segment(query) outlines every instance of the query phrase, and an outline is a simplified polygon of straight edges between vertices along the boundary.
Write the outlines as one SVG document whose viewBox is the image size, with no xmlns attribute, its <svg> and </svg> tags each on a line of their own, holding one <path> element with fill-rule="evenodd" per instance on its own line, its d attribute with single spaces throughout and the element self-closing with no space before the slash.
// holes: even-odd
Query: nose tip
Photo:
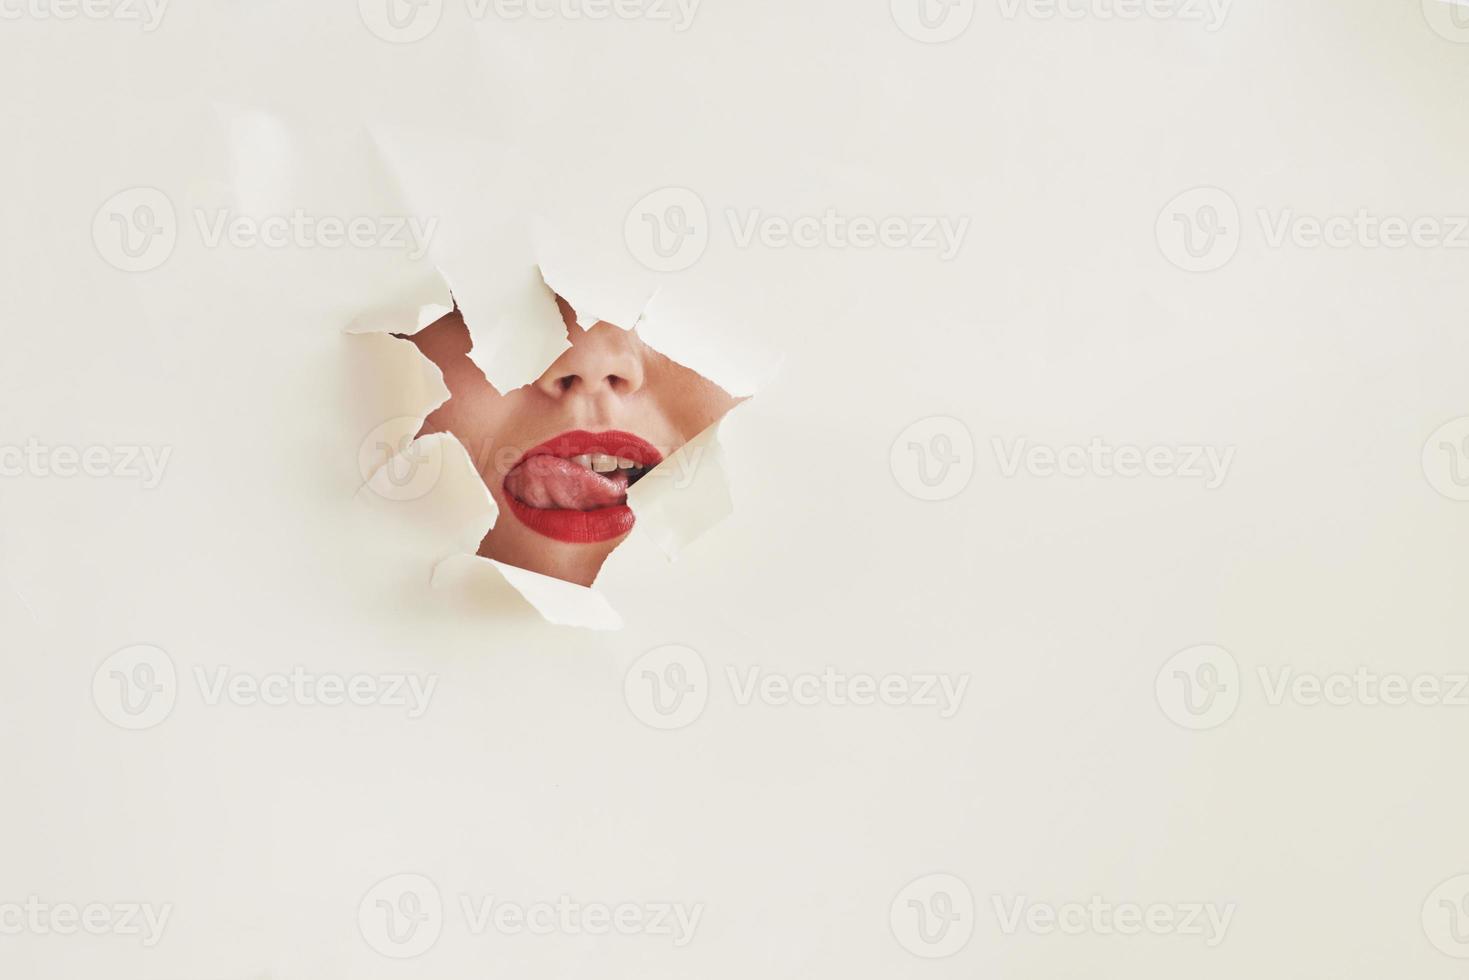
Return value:
<svg viewBox="0 0 1469 980">
<path fill-rule="evenodd" d="M 635 335 L 612 324 L 600 322 L 585 331 L 573 323 L 568 325 L 568 336 L 572 344 L 537 381 L 537 386 L 544 392 L 553 396 L 610 394 L 627 396 L 643 387 L 644 374 L 639 342 Z"/>
</svg>

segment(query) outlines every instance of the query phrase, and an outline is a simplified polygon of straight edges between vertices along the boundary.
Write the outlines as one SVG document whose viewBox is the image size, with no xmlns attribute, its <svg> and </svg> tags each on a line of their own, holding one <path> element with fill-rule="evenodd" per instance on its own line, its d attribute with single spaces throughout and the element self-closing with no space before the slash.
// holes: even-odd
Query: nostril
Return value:
<svg viewBox="0 0 1469 980">
<path fill-rule="evenodd" d="M 590 394 L 591 390 L 586 388 L 584 375 L 576 373 L 570 373 L 547 380 L 549 385 L 553 385 L 556 392 L 562 394 L 570 392 L 574 389 Z M 609 374 L 601 377 L 600 385 L 593 385 L 615 393 L 626 393 L 636 388 L 637 384 L 627 377 L 615 374 Z"/>
</svg>

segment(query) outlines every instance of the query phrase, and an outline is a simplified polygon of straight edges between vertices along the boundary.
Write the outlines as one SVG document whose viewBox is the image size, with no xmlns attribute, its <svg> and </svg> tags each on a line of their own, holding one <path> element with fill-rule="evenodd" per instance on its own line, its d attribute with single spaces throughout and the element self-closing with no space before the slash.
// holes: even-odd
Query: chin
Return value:
<svg viewBox="0 0 1469 980">
<path fill-rule="evenodd" d="M 574 543 L 554 540 L 531 530 L 519 522 L 504 501 L 497 500 L 501 508 L 499 520 L 484 539 L 478 551 L 480 556 L 586 587 L 593 584 L 608 556 L 626 537 L 626 532 L 606 540 Z"/>
</svg>

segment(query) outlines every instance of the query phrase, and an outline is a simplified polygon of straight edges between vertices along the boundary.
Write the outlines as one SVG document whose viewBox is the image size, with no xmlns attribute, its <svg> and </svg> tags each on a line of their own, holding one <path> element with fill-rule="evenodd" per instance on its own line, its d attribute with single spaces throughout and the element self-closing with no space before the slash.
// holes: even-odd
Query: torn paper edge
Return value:
<svg viewBox="0 0 1469 980">
<path fill-rule="evenodd" d="M 554 295 L 535 263 L 526 263 L 515 276 L 479 277 L 453 294 L 472 340 L 469 358 L 498 392 L 505 393 L 533 382 L 570 346 Z M 367 132 L 383 170 L 391 177 L 396 193 L 412 212 L 424 217 L 421 196 L 410 192 L 401 151 L 393 149 L 394 135 L 369 125 Z M 447 281 L 449 277 L 438 241 L 428 246 L 440 276 Z"/>
<path fill-rule="evenodd" d="M 621 630 L 623 621 L 606 596 L 599 591 L 482 556 L 460 554 L 443 559 L 434 568 L 431 581 L 434 588 L 445 589 L 456 586 L 476 587 L 476 582 L 494 576 L 507 583 L 545 620 L 554 625 L 606 631 Z"/>
<path fill-rule="evenodd" d="M 387 500 L 413 500 L 427 495 L 440 480 L 465 480 L 474 483 L 475 513 L 466 515 L 465 551 L 440 559 L 430 571 L 429 586 L 439 589 L 461 583 L 474 588 L 487 572 L 512 588 L 550 624 L 600 630 L 620 630 L 623 621 L 603 593 L 475 554 L 479 544 L 498 518 L 498 507 L 462 443 L 448 431 L 418 435 L 427 417 L 451 397 L 440 369 L 414 346 L 392 334 L 414 334 L 454 308 L 450 287 L 444 275 L 436 272 L 381 305 L 356 316 L 343 331 L 365 341 L 381 338 L 400 346 L 384 352 L 387 357 L 401 360 L 402 380 L 391 395 L 407 394 L 405 401 L 386 409 L 397 414 L 374 429 L 359 450 L 359 465 L 364 478 L 359 490 Z M 393 468 L 405 466 L 415 479 L 422 478 L 428 486 L 397 482 Z M 451 465 L 446 454 L 451 454 L 463 465 Z"/>
<path fill-rule="evenodd" d="M 497 392 L 504 394 L 534 382 L 571 346 L 555 297 L 555 292 L 538 265 L 530 265 L 521 270 L 518 286 L 501 290 L 492 300 L 493 310 L 484 310 L 474 295 L 465 295 L 460 306 L 472 342 L 469 358 L 477 366 Z"/>
<path fill-rule="evenodd" d="M 615 290 L 585 282 L 573 283 L 573 277 L 567 266 L 555 257 L 550 247 L 541 243 L 551 240 L 551 234 L 545 225 L 541 224 L 538 231 L 536 248 L 537 266 L 544 281 L 551 290 L 569 303 L 575 312 L 577 325 L 585 331 L 602 321 L 626 330 L 633 330 L 642 319 L 648 306 L 656 292 L 656 288 L 634 289 L 621 296 L 611 295 Z"/>
<path fill-rule="evenodd" d="M 393 333 L 416 333 L 452 309 L 453 300 L 446 281 L 435 272 L 350 320 L 343 333 L 390 346 L 380 352 L 390 374 L 401 373 L 399 383 L 384 396 L 386 417 L 359 443 L 358 467 L 362 480 L 359 491 L 378 479 L 391 464 L 399 463 L 405 454 L 421 452 L 419 435 L 428 416 L 447 401 L 451 394 L 437 365 L 425 357 L 410 342 L 394 337 Z M 413 330 L 402 329 L 414 323 Z"/>
<path fill-rule="evenodd" d="M 626 330 L 649 330 L 666 337 L 685 332 L 658 313 L 658 289 L 641 298 L 641 308 L 596 301 L 594 289 L 583 288 L 541 261 L 526 268 L 517 287 L 499 289 L 492 312 L 459 297 L 443 270 L 436 266 L 380 304 L 355 316 L 345 330 L 350 334 L 415 334 L 458 307 L 472 340 L 469 358 L 502 395 L 534 381 L 570 346 L 555 296 L 559 295 L 571 305 L 582 330 L 603 321 Z M 728 413 L 681 447 L 628 493 L 637 520 L 634 528 L 649 537 L 669 560 L 734 512 L 733 494 L 719 433 Z M 477 555 L 478 543 L 499 518 L 498 508 L 478 472 L 473 473 L 486 502 L 485 521 L 469 552 L 441 560 L 429 578 L 435 587 L 455 577 L 456 568 L 494 569 L 550 623 L 594 629 L 620 629 L 622 619 L 599 591 Z M 417 436 L 428 416 L 451 397 L 437 366 L 415 349 L 412 353 L 433 381 L 400 417 L 384 424 L 396 427 L 384 444 L 397 449 L 373 460 L 363 486 L 391 499 L 396 487 L 383 484 L 394 466 L 403 466 L 405 454 L 439 453 L 440 468 L 445 445 Z M 714 349 L 726 346 L 718 339 L 704 338 L 691 344 L 649 342 L 651 346 L 742 399 L 754 394 L 779 367 L 779 361 L 766 366 L 765 375 L 731 383 L 729 372 L 709 369 Z M 687 357 L 689 349 L 701 349 L 702 357 Z"/>
<path fill-rule="evenodd" d="M 732 514 L 734 510 L 733 492 L 725 454 L 719 436 L 725 421 L 740 408 L 741 402 L 733 406 L 725 415 L 687 442 L 628 490 L 628 502 L 636 517 L 634 532 L 649 536 L 669 561 L 675 560 L 681 551 Z"/>
<path fill-rule="evenodd" d="M 350 321 L 344 332 L 351 334 L 383 333 L 413 335 L 452 312 L 456 303 L 447 277 L 438 268 L 432 268 L 416 281 L 404 286 L 393 296 L 380 305 L 359 314 Z M 413 323 L 412 329 L 404 328 Z"/>
</svg>

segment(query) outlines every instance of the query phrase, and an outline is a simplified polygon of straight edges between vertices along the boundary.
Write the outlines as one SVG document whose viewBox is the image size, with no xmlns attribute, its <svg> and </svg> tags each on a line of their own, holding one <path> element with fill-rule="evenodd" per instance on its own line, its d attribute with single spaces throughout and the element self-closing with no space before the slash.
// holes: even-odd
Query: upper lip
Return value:
<svg viewBox="0 0 1469 980">
<path fill-rule="evenodd" d="M 611 430 L 595 433 L 582 430 L 573 430 L 559 434 L 529 450 L 516 461 L 516 467 L 533 456 L 548 455 L 566 458 L 590 454 L 600 454 L 630 460 L 639 468 L 648 469 L 662 462 L 663 456 L 652 444 L 634 434 L 618 430 Z"/>
</svg>

